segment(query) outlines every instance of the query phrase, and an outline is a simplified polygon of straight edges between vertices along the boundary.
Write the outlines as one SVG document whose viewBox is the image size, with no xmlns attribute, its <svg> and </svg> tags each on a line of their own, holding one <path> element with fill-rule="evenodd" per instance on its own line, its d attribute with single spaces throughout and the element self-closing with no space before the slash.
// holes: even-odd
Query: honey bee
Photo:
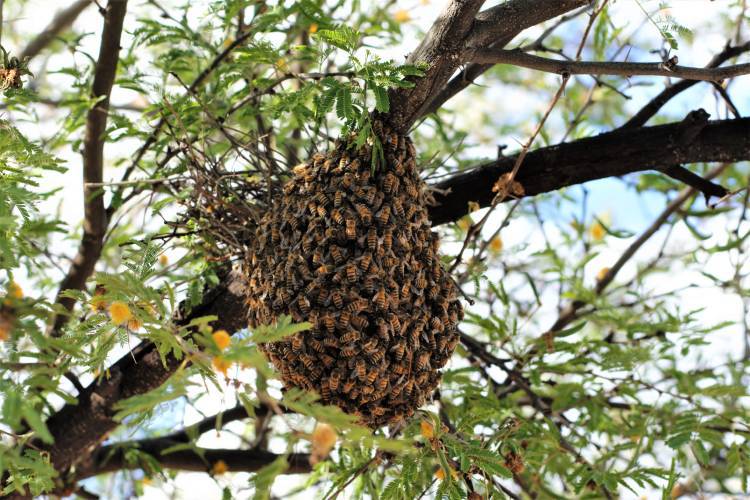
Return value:
<svg viewBox="0 0 750 500">
<path fill-rule="evenodd" d="M 331 397 L 331 392 L 329 387 L 327 384 L 323 384 L 321 388 L 321 396 L 324 402 L 325 401 L 330 401 Z"/>
<path fill-rule="evenodd" d="M 355 208 L 358 214 L 364 225 L 370 225 L 372 219 L 372 215 L 369 209 L 365 205 L 361 204 L 356 204 Z"/>
<path fill-rule="evenodd" d="M 361 391 L 363 395 L 363 396 L 368 396 L 374 393 L 375 391 L 374 386 L 373 388 L 370 384 L 365 386 L 361 387 Z M 367 398 L 368 402 L 372 398 Z M 363 397 L 361 401 L 365 399 L 364 397 Z"/>
<path fill-rule="evenodd" d="M 339 292 L 338 291 L 334 291 L 331 296 L 334 306 L 338 309 L 342 309 L 343 307 L 343 298 Z"/>
<path fill-rule="evenodd" d="M 405 344 L 402 342 L 398 342 L 390 349 L 394 356 L 397 362 L 404 358 L 403 357 L 405 352 Z"/>
<path fill-rule="evenodd" d="M 392 133 L 388 135 L 387 139 L 388 143 L 391 147 L 391 148 L 396 149 L 398 148 L 399 138 L 398 134 L 394 133 Z"/>
<path fill-rule="evenodd" d="M 323 339 L 322 344 L 326 347 L 335 348 L 339 348 L 339 343 L 337 339 L 331 336 L 327 336 Z"/>
<path fill-rule="evenodd" d="M 381 225 L 386 225 L 388 222 L 390 215 L 390 206 L 386 205 L 380 211 L 377 217 L 378 223 Z"/>
<path fill-rule="evenodd" d="M 377 369 L 373 369 L 367 373 L 366 380 L 366 382 L 370 385 L 372 385 L 375 381 L 379 373 Z"/>
<path fill-rule="evenodd" d="M 327 214 L 326 208 L 324 206 L 320 205 L 319 205 L 315 208 L 317 208 L 317 215 L 322 218 L 325 218 Z"/>
<path fill-rule="evenodd" d="M 336 191 L 334 195 L 334 207 L 337 208 L 341 207 L 343 200 L 343 192 L 341 191 Z"/>
<path fill-rule="evenodd" d="M 333 270 L 332 266 L 323 264 L 325 265 L 322 265 L 316 269 L 316 273 L 319 275 L 325 275 L 333 271 Z"/>
<path fill-rule="evenodd" d="M 416 365 L 416 369 L 421 371 L 422 370 L 427 370 L 429 367 L 430 352 L 423 351 L 417 356 Z M 418 384 L 421 385 L 423 384 Z"/>
<path fill-rule="evenodd" d="M 438 296 L 440 291 L 439 287 L 433 284 L 433 285 L 429 287 L 428 294 L 429 299 L 434 299 Z"/>
<path fill-rule="evenodd" d="M 317 339 L 313 338 L 309 338 L 308 341 L 308 345 L 315 351 L 319 353 L 324 353 L 325 351 L 325 347 L 321 341 Z"/>
<path fill-rule="evenodd" d="M 302 363 L 305 367 L 305 368 L 309 370 L 313 370 L 315 367 L 316 358 L 313 358 L 312 356 L 305 354 L 301 354 L 299 358 Z"/>
<path fill-rule="evenodd" d="M 340 381 L 340 372 L 336 371 L 333 371 L 330 376 L 328 382 L 328 384 L 329 388 L 333 391 L 337 391 Z"/>
<path fill-rule="evenodd" d="M 300 296 L 298 299 L 298 306 L 303 315 L 309 315 L 310 313 L 310 303 L 308 299 L 306 297 Z"/>
<path fill-rule="evenodd" d="M 377 326 L 377 331 L 378 337 L 382 339 L 384 342 L 388 342 L 390 340 L 390 336 L 388 331 L 388 327 L 387 323 L 383 320 L 379 318 Z"/>
<path fill-rule="evenodd" d="M 272 241 L 275 245 L 279 243 L 281 238 L 280 233 L 278 227 L 275 226 L 271 228 L 271 237 Z"/>
<path fill-rule="evenodd" d="M 415 282 L 416 287 L 420 290 L 424 290 L 427 286 L 427 280 L 425 277 L 423 272 L 420 272 Z"/>
<path fill-rule="evenodd" d="M 293 336 L 291 342 L 292 350 L 296 352 L 300 352 L 302 350 L 303 344 L 303 339 L 301 335 L 298 334 Z"/>
<path fill-rule="evenodd" d="M 394 189 L 397 179 L 391 172 L 388 172 L 385 177 L 383 183 L 383 191 L 388 194 L 391 194 Z"/>
<path fill-rule="evenodd" d="M 391 372 L 396 375 L 401 375 L 405 373 L 406 371 L 406 366 L 403 364 L 396 364 L 398 365 L 391 366 Z"/>
<path fill-rule="evenodd" d="M 347 310 L 351 312 L 362 312 L 368 308 L 369 303 L 367 299 L 356 299 L 349 303 Z"/>
<path fill-rule="evenodd" d="M 407 195 L 410 197 L 408 198 L 414 199 L 418 198 L 419 193 L 417 188 L 414 184 L 409 182 L 410 183 L 406 183 L 406 187 L 405 187 Z M 412 207 L 416 212 L 417 208 L 414 204 Z"/>
<path fill-rule="evenodd" d="M 376 229 L 371 227 L 368 231 L 367 238 L 367 247 L 371 250 L 375 250 L 377 247 L 378 239 L 377 235 L 377 231 Z"/>
<path fill-rule="evenodd" d="M 317 299 L 318 304 L 322 305 L 326 305 L 328 301 L 330 291 L 329 293 L 328 289 L 325 288 L 320 290 L 318 294 Z"/>
<path fill-rule="evenodd" d="M 392 248 L 393 234 L 392 229 L 389 228 L 384 231 L 383 238 L 383 248 L 387 251 L 388 251 Z"/>
<path fill-rule="evenodd" d="M 388 320 L 394 332 L 399 332 L 401 327 L 401 324 L 399 319 L 397 315 L 392 313 L 389 316 Z"/>
<path fill-rule="evenodd" d="M 341 250 L 338 246 L 334 245 L 333 244 L 330 248 L 330 252 L 334 260 L 334 261 L 337 265 L 341 264 L 344 260 L 344 258 L 343 254 Z"/>
<path fill-rule="evenodd" d="M 340 210 L 337 209 L 333 209 L 331 213 L 331 219 L 337 224 L 341 224 L 345 221 L 344 220 L 343 216 Z"/>
<path fill-rule="evenodd" d="M 350 240 L 354 240 L 356 237 L 356 223 L 355 219 L 346 219 L 346 238 Z"/>
<path fill-rule="evenodd" d="M 324 327 L 329 334 L 332 334 L 335 329 L 336 323 L 335 319 L 329 314 L 327 312 L 324 317 L 323 315 L 322 322 L 322 323 Z"/>
<path fill-rule="evenodd" d="M 438 317 L 433 317 L 430 322 L 430 327 L 434 330 L 438 332 L 442 332 L 444 328 L 443 323 Z"/>
<path fill-rule="evenodd" d="M 441 336 L 437 341 L 437 350 L 442 351 L 440 352 L 445 351 L 449 339 L 445 336 Z"/>
<path fill-rule="evenodd" d="M 372 261 L 372 254 L 368 252 L 362 255 L 360 259 L 359 264 L 360 269 L 364 272 L 366 272 L 368 268 L 369 268 Z"/>
<path fill-rule="evenodd" d="M 367 375 L 365 361 L 361 358 L 356 361 L 355 369 L 356 375 L 360 382 L 364 382 Z"/>
<path fill-rule="evenodd" d="M 359 340 L 361 336 L 360 332 L 356 330 L 350 329 L 347 333 L 341 336 L 340 339 L 342 343 L 349 344 L 353 343 Z"/>
<path fill-rule="evenodd" d="M 352 344 L 350 344 L 345 346 L 340 350 L 341 356 L 342 356 L 346 358 L 350 358 L 356 355 L 358 351 L 357 346 Z"/>
<path fill-rule="evenodd" d="M 288 196 L 292 194 L 297 186 L 293 182 L 288 182 L 283 186 L 283 190 L 284 194 Z"/>
<path fill-rule="evenodd" d="M 378 309 L 383 310 L 386 308 L 386 296 L 385 289 L 381 286 L 374 298 L 374 303 Z"/>
<path fill-rule="evenodd" d="M 377 380 L 376 387 L 379 391 L 385 391 L 387 387 L 388 383 L 388 379 L 385 377 L 381 377 L 381 378 Z"/>
<path fill-rule="evenodd" d="M 368 295 L 373 295 L 375 292 L 376 283 L 374 277 L 370 274 L 366 279 L 364 284 L 363 287 L 365 291 Z"/>
<path fill-rule="evenodd" d="M 349 189 L 351 186 L 353 181 L 353 177 L 351 173 L 347 172 L 342 178 L 341 185 L 344 189 Z"/>
<path fill-rule="evenodd" d="M 342 393 L 347 394 L 351 392 L 355 385 L 355 381 L 349 381 L 345 382 L 342 388 Z"/>
<path fill-rule="evenodd" d="M 370 169 L 364 169 L 360 171 L 358 175 L 359 181 L 362 184 L 367 184 L 370 178 Z"/>
<path fill-rule="evenodd" d="M 305 254 L 309 254 L 312 251 L 313 247 L 313 242 L 311 238 L 307 237 L 304 237 L 302 241 L 302 247 Z"/>
<path fill-rule="evenodd" d="M 346 274 L 347 280 L 351 283 L 352 283 L 356 282 L 357 278 L 357 268 L 355 264 L 351 263 L 349 263 L 346 267 Z"/>
<path fill-rule="evenodd" d="M 321 361 L 326 368 L 328 368 L 332 367 L 336 360 L 331 356 L 327 354 L 323 353 L 321 353 L 320 358 Z"/>
<path fill-rule="evenodd" d="M 447 350 L 451 352 L 455 349 L 458 343 L 460 337 L 453 335 L 448 342 L 447 346 Z"/>
<path fill-rule="evenodd" d="M 326 207 L 330 205 L 330 201 L 328 197 L 325 193 L 319 192 L 314 198 L 315 201 L 320 205 Z"/>
<path fill-rule="evenodd" d="M 358 315 L 353 315 L 351 321 L 352 326 L 360 330 L 364 330 L 369 325 L 369 321 L 364 316 Z"/>
<path fill-rule="evenodd" d="M 316 248 L 313 254 L 312 261 L 315 264 L 319 264 L 323 263 L 324 259 L 322 249 L 318 248 Z"/>
<path fill-rule="evenodd" d="M 405 384 L 403 392 L 407 398 L 411 398 L 414 388 L 414 380 L 410 380 Z"/>
<path fill-rule="evenodd" d="M 422 372 L 417 376 L 416 381 L 417 386 L 424 386 L 427 382 L 429 377 L 429 373 L 427 372 Z"/>
<path fill-rule="evenodd" d="M 394 211 L 398 217 L 399 217 L 403 218 L 405 214 L 404 210 L 403 205 L 400 199 L 395 199 L 393 202 Z"/>
</svg>

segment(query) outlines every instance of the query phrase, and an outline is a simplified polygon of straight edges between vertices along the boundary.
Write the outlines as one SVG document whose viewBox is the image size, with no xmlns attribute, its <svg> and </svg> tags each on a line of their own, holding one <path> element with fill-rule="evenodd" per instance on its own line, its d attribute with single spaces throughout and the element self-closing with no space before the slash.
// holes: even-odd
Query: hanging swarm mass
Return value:
<svg viewBox="0 0 750 500">
<path fill-rule="evenodd" d="M 310 321 L 315 327 L 278 342 L 261 345 L 287 385 L 318 392 L 325 403 L 336 404 L 346 412 L 358 415 L 362 423 L 375 427 L 411 416 L 430 396 L 440 380 L 439 370 L 448 361 L 458 341 L 456 326 L 463 316 L 457 285 L 440 264 L 438 252 L 439 240 L 427 217 L 425 186 L 417 173 L 414 148 L 409 138 L 390 133 L 377 122 L 374 127 L 381 139 L 385 162 L 372 175 L 369 145 L 357 151 L 340 141 L 329 154 L 315 154 L 310 161 L 294 168 L 294 177 L 284 186 L 284 196 L 277 200 L 259 225 L 254 246 L 247 259 L 249 325 L 270 324 L 278 315 L 289 314 L 297 321 Z"/>
</svg>

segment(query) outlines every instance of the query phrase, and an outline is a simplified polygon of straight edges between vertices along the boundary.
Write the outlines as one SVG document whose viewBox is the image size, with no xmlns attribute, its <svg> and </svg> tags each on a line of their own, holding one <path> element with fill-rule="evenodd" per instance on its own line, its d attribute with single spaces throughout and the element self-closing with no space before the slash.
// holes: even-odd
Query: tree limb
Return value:
<svg viewBox="0 0 750 500">
<path fill-rule="evenodd" d="M 719 81 L 737 76 L 750 74 L 750 63 L 713 68 L 702 68 L 674 65 L 667 62 L 653 63 L 574 61 L 551 59 L 529 54 L 517 49 L 509 50 L 486 48 L 476 48 L 468 50 L 464 58 L 466 62 L 471 62 L 485 64 L 507 64 L 559 74 L 609 75 L 632 76 L 644 75 L 663 76 L 702 81 Z"/>
<path fill-rule="evenodd" d="M 107 223 L 102 190 L 89 187 L 85 183 L 101 183 L 103 178 L 103 150 L 109 107 L 109 98 L 113 85 L 119 58 L 120 40 L 127 7 L 127 0 L 110 0 L 105 11 L 104 24 L 99 54 L 95 69 L 92 94 L 98 101 L 88 112 L 83 148 L 83 181 L 84 213 L 83 234 L 80 246 L 67 274 L 62 281 L 55 301 L 68 311 L 72 310 L 76 300 L 60 295 L 64 291 L 69 289 L 81 290 L 92 273 L 101 254 Z M 64 315 L 58 314 L 53 320 L 52 333 L 56 335 L 66 320 Z"/>
<path fill-rule="evenodd" d="M 153 438 L 105 446 L 99 449 L 87 463 L 82 464 L 77 474 L 78 479 L 83 479 L 97 475 L 127 469 L 140 469 L 143 465 L 126 460 L 125 453 L 128 449 L 135 448 L 154 457 L 163 468 L 187 471 L 210 472 L 214 464 L 221 460 L 226 464 L 229 472 L 255 472 L 282 456 L 264 450 L 252 449 L 247 450 L 198 448 L 164 452 L 169 448 L 183 443 L 162 438 Z M 308 453 L 294 453 L 285 456 L 289 464 L 286 474 L 306 473 L 311 471 Z"/>
<path fill-rule="evenodd" d="M 62 32 L 68 29 L 78 17 L 92 2 L 92 0 L 77 0 L 68 7 L 57 12 L 52 20 L 19 54 L 19 59 L 32 58 L 39 54 L 45 48 Z"/>
<path fill-rule="evenodd" d="M 520 170 L 516 179 L 524 188 L 524 196 L 531 196 L 598 179 L 620 176 L 630 173 L 664 168 L 670 165 L 717 161 L 726 162 L 750 160 L 750 118 L 708 122 L 690 141 L 683 141 L 686 127 L 683 123 L 614 131 L 592 137 L 530 151 L 524 161 L 524 168 Z M 454 176 L 434 185 L 436 205 L 429 210 L 433 226 L 453 221 L 466 214 L 469 201 L 477 202 L 483 207 L 489 206 L 495 194 L 490 190 L 500 176 L 512 170 L 515 156 L 500 158 Z"/>
</svg>

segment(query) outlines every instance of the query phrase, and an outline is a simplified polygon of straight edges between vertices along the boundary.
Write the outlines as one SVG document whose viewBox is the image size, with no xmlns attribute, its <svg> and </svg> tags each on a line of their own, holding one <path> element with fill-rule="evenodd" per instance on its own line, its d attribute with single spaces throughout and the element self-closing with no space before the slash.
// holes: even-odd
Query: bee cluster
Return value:
<svg viewBox="0 0 750 500">
<path fill-rule="evenodd" d="M 457 285 L 441 265 L 438 254 L 439 238 L 431 229 L 426 210 L 427 195 L 417 171 L 414 148 L 409 138 L 392 133 L 377 122 L 374 128 L 381 141 L 384 159 L 373 175 L 371 168 L 372 147 L 366 145 L 358 150 L 341 140 L 328 154 L 315 154 L 309 162 L 296 167 L 281 196 L 258 224 L 255 243 L 245 260 L 248 285 L 249 322 L 252 326 L 271 323 L 281 313 L 313 324 L 312 329 L 260 347 L 279 371 L 285 384 L 318 392 L 325 403 L 334 404 L 359 417 L 362 423 L 375 427 L 409 417 L 422 405 L 439 383 L 439 370 L 448 361 L 458 342 L 456 326 L 463 316 Z"/>
</svg>

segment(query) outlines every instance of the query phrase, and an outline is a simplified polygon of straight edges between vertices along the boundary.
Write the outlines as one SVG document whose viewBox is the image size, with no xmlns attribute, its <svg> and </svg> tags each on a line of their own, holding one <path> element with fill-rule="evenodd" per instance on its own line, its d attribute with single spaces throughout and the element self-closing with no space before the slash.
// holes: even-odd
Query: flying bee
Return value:
<svg viewBox="0 0 750 500">
<path fill-rule="evenodd" d="M 331 219 L 337 224 L 343 224 L 344 220 L 343 215 L 342 215 L 340 210 L 336 209 L 334 209 L 331 213 Z"/>
<path fill-rule="evenodd" d="M 374 298 L 374 302 L 377 308 L 383 311 L 386 307 L 386 295 L 384 287 L 381 286 Z"/>
<path fill-rule="evenodd" d="M 361 257 L 359 262 L 359 266 L 362 271 L 362 272 L 366 272 L 368 268 L 369 268 L 372 261 L 372 254 L 368 252 L 365 252 Z"/>
<path fill-rule="evenodd" d="M 343 192 L 341 191 L 336 191 L 334 195 L 334 206 L 335 208 L 339 208 L 342 204 L 343 200 Z"/>
<path fill-rule="evenodd" d="M 309 315 L 310 313 L 310 303 L 308 299 L 306 297 L 300 296 L 297 302 L 298 302 L 298 306 L 303 315 Z"/>
<path fill-rule="evenodd" d="M 346 333 L 339 338 L 342 343 L 349 344 L 353 343 L 359 340 L 361 336 L 360 332 L 356 330 L 350 329 Z"/>
<path fill-rule="evenodd" d="M 377 247 L 378 239 L 377 235 L 377 231 L 375 228 L 371 227 L 368 231 L 367 238 L 367 247 L 371 250 L 375 250 Z"/>
<path fill-rule="evenodd" d="M 355 219 L 346 219 L 346 230 L 345 234 L 347 239 L 352 240 L 356 239 L 356 223 Z"/>
<path fill-rule="evenodd" d="M 331 298 L 335 307 L 338 309 L 342 309 L 343 307 L 343 298 L 339 292 L 335 291 L 331 294 Z"/>
<path fill-rule="evenodd" d="M 360 382 L 364 382 L 366 378 L 367 375 L 365 361 L 361 358 L 357 360 L 355 367 L 356 375 Z"/>
<path fill-rule="evenodd" d="M 417 357 L 416 364 L 416 369 L 421 371 L 422 370 L 428 370 L 429 366 L 430 353 L 425 351 L 420 353 Z M 418 385 L 423 385 L 422 383 Z"/>
<path fill-rule="evenodd" d="M 378 223 L 382 226 L 387 224 L 390 216 L 390 206 L 387 205 L 383 207 L 382 208 L 377 216 Z"/>
<path fill-rule="evenodd" d="M 344 257 L 342 252 L 340 248 L 336 245 L 332 245 L 330 248 L 330 252 L 336 264 L 339 265 L 344 261 Z"/>
<path fill-rule="evenodd" d="M 353 263 L 349 263 L 346 267 L 346 274 L 347 280 L 351 283 L 352 283 L 356 282 L 357 278 L 357 268 L 355 264 Z"/>
</svg>

